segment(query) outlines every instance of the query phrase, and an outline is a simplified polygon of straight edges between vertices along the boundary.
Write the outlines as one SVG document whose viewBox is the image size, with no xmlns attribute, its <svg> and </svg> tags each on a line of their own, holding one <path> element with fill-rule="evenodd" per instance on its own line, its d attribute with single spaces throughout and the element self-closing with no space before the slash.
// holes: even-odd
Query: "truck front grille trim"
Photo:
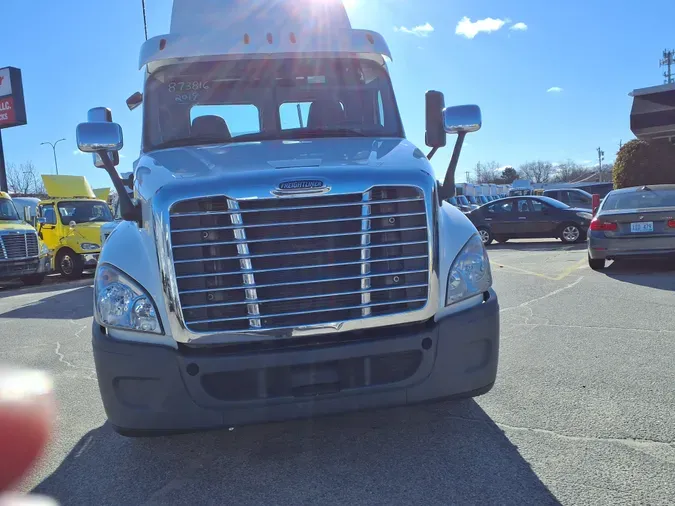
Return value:
<svg viewBox="0 0 675 506">
<path fill-rule="evenodd" d="M 20 233 L 0 234 L 0 259 L 7 260 L 15 260 L 39 257 L 38 242 L 36 233 L 32 232 Z"/>
<path fill-rule="evenodd" d="M 189 331 L 199 333 L 250 331 L 298 328 L 315 325 L 337 325 L 346 321 L 393 315 L 420 310 L 429 301 L 430 257 L 426 207 L 423 190 L 412 186 L 377 186 L 364 193 L 316 196 L 297 198 L 236 200 L 225 196 L 190 199 L 176 203 L 170 208 L 170 233 L 174 275 L 182 320 Z"/>
</svg>

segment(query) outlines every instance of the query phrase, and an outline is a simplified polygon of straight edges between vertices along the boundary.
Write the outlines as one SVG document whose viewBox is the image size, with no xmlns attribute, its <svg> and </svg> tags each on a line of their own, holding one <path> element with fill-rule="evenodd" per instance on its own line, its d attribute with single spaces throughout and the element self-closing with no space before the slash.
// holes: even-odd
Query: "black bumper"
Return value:
<svg viewBox="0 0 675 506">
<path fill-rule="evenodd" d="M 48 274 L 51 270 L 51 259 L 48 255 L 43 257 L 18 260 L 0 260 L 0 279 L 12 279 L 39 274 Z"/>
<path fill-rule="evenodd" d="M 284 347 L 271 350 L 235 350 L 226 348 L 197 351 L 116 340 L 105 334 L 99 325 L 93 325 L 93 349 L 101 396 L 109 420 L 119 430 L 135 432 L 188 431 L 319 415 L 370 408 L 401 405 L 448 398 L 472 397 L 489 391 L 496 379 L 499 345 L 499 308 L 496 294 L 491 291 L 487 300 L 480 305 L 438 321 L 414 327 L 377 329 L 347 342 Z"/>
</svg>

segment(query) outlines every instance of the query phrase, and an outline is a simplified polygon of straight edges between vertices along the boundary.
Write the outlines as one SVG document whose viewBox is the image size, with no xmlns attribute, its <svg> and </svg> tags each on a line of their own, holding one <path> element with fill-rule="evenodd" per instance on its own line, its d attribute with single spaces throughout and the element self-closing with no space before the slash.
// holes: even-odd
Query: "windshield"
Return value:
<svg viewBox="0 0 675 506">
<path fill-rule="evenodd" d="M 606 197 L 603 203 L 602 210 L 608 210 L 641 209 L 668 207 L 675 207 L 675 190 L 637 190 L 639 191 L 611 193 Z"/>
<path fill-rule="evenodd" d="M 109 207 L 103 202 L 81 201 L 77 202 L 62 202 L 58 204 L 58 209 L 61 217 L 61 221 L 65 224 L 69 224 L 70 222 L 74 222 L 78 224 L 82 223 L 97 222 L 108 222 L 112 221 L 112 216 Z"/>
<path fill-rule="evenodd" d="M 568 209 L 571 207 L 566 204 L 555 199 L 549 197 L 543 196 L 539 197 L 537 199 L 548 204 L 551 206 L 561 209 Z"/>
<path fill-rule="evenodd" d="M 17 211 L 12 201 L 9 199 L 2 198 L 4 199 L 0 199 L 0 220 L 7 221 L 15 221 L 20 219 Z"/>
<path fill-rule="evenodd" d="M 404 137 L 388 73 L 385 68 L 369 60 L 323 59 L 295 59 L 204 62 L 164 67 L 147 78 L 145 92 L 144 150 L 180 146 L 233 142 L 341 136 L 346 137 Z"/>
</svg>

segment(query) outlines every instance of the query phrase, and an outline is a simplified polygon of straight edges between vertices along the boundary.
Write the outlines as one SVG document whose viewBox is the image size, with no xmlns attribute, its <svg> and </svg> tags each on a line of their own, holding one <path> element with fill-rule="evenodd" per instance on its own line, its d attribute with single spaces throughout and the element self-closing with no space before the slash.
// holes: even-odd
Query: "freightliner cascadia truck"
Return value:
<svg viewBox="0 0 675 506">
<path fill-rule="evenodd" d="M 426 154 L 406 139 L 388 69 L 391 53 L 381 34 L 353 28 L 340 0 L 292 0 L 174 0 L 170 33 L 149 39 L 140 50 L 140 66 L 145 72 L 144 90 L 126 100 L 130 109 L 142 105 L 141 153 L 134 164 L 133 195 L 128 195 L 114 165 L 123 144 L 122 128 L 108 115 L 90 111 L 89 121 L 77 126 L 78 146 L 109 174 L 119 196 L 122 219 L 102 250 L 95 278 L 93 348 L 100 390 L 107 416 L 116 431 L 129 436 L 188 431 L 478 395 L 489 391 L 496 379 L 499 343 L 499 310 L 487 255 L 474 227 L 462 212 L 445 202 L 455 191 L 454 175 L 464 138 L 481 127 L 480 109 L 474 105 L 445 107 L 443 94 L 434 90 L 426 93 Z M 447 172 L 438 180 L 429 161 L 450 135 L 457 135 Z"/>
</svg>

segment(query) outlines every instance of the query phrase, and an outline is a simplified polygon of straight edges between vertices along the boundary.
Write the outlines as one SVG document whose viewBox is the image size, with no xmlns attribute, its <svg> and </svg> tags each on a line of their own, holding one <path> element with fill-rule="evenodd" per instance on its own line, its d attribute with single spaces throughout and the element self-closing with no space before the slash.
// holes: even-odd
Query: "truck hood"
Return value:
<svg viewBox="0 0 675 506">
<path fill-rule="evenodd" d="M 9 230 L 14 231 L 34 231 L 35 229 L 30 225 L 25 222 L 20 220 L 6 221 L 0 220 L 0 231 L 5 231 Z"/>
<path fill-rule="evenodd" d="M 162 150 L 142 155 L 137 164 L 136 173 L 137 190 L 142 198 L 149 199 L 163 186 L 172 183 L 190 184 L 191 180 L 199 179 L 201 184 L 208 184 L 209 180 L 222 181 L 223 176 L 242 181 L 269 183 L 285 177 L 300 177 L 315 176 L 326 177 L 330 180 L 354 172 L 367 181 L 370 173 L 374 180 L 381 179 L 383 172 L 389 174 L 408 171 L 422 171 L 432 176 L 432 169 L 423 152 L 405 139 L 379 138 L 329 138 L 308 140 L 251 142 L 220 145 L 185 147 Z"/>
</svg>

